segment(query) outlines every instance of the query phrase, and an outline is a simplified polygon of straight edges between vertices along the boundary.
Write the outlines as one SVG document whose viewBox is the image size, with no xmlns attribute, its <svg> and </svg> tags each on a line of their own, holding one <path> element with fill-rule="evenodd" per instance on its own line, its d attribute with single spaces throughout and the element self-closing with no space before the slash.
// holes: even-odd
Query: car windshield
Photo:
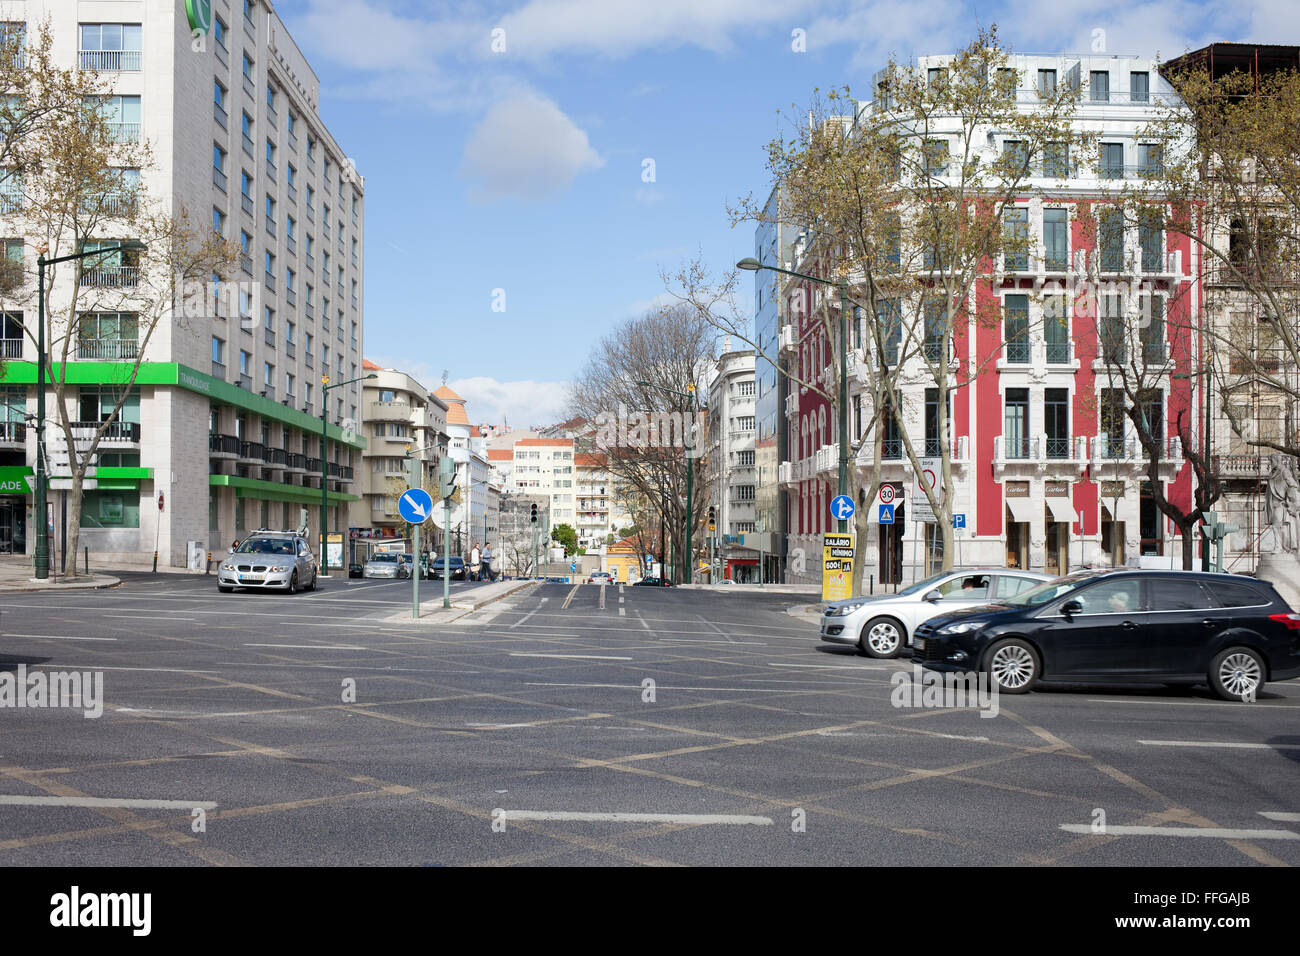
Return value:
<svg viewBox="0 0 1300 956">
<path fill-rule="evenodd" d="M 242 543 L 235 553 L 256 554 L 287 555 L 294 555 L 293 542 L 288 540 L 267 538 L 250 538 Z"/>
<path fill-rule="evenodd" d="M 1029 607 L 1042 605 L 1071 592 L 1092 581 L 1096 576 L 1096 572 L 1084 572 L 1050 580 L 1010 598 L 999 600 L 998 604 L 1014 607 Z"/>
<path fill-rule="evenodd" d="M 941 581 L 952 575 L 952 571 L 941 572 L 899 591 L 898 595 L 912 595 L 926 592 L 933 589 L 936 584 Z"/>
<path fill-rule="evenodd" d="M 386 554 L 376 554 L 372 556 L 371 561 L 374 563 L 396 563 L 399 557 L 395 554 Z"/>
</svg>

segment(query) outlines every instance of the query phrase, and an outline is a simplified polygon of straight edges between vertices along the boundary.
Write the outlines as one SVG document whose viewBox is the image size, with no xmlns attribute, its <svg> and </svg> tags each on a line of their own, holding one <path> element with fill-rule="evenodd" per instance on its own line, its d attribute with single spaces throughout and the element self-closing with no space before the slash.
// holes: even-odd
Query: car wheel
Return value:
<svg viewBox="0 0 1300 956">
<path fill-rule="evenodd" d="M 292 595 L 296 593 L 298 589 L 298 575 L 296 570 L 294 570 L 291 575 L 287 589 L 287 592 Z"/>
<path fill-rule="evenodd" d="M 317 589 L 318 579 L 318 572 L 313 569 L 313 574 L 310 585 L 305 589 L 310 591 L 314 591 Z"/>
<path fill-rule="evenodd" d="M 1211 690 L 1221 699 L 1242 701 L 1253 700 L 1265 682 L 1265 664 L 1258 652 L 1246 647 L 1227 648 L 1215 656 L 1210 666 L 1208 677 Z"/>
<path fill-rule="evenodd" d="M 230 593 L 234 590 L 233 586 L 227 586 L 219 585 L 218 589 L 220 593 Z"/>
<path fill-rule="evenodd" d="M 903 640 L 902 629 L 898 621 L 892 618 L 882 616 L 871 619 L 864 627 L 860 638 L 859 647 L 867 656 L 878 659 L 896 658 L 901 648 Z"/>
<path fill-rule="evenodd" d="M 1041 672 L 1041 664 L 1038 654 L 1030 644 L 1020 639 L 1007 639 L 994 644 L 987 652 L 985 670 L 999 693 L 1012 694 L 1022 694 L 1028 692 L 1037 682 Z"/>
</svg>

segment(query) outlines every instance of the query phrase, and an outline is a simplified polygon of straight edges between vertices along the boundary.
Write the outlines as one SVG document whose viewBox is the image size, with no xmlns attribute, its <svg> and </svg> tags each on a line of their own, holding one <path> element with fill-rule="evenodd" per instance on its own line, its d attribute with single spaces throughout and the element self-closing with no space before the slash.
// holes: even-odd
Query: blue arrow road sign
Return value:
<svg viewBox="0 0 1300 956">
<path fill-rule="evenodd" d="M 411 488 L 404 492 L 399 499 L 398 505 L 401 517 L 406 521 L 413 524 L 422 524 L 431 516 L 433 509 L 433 501 L 428 492 L 418 488 Z"/>
<path fill-rule="evenodd" d="M 831 516 L 837 520 L 846 520 L 851 519 L 855 511 L 855 506 L 852 498 L 846 495 L 838 495 L 832 501 L 830 506 Z"/>
<path fill-rule="evenodd" d="M 577 563 L 571 563 L 569 567 L 570 572 L 576 572 L 578 568 Z"/>
<path fill-rule="evenodd" d="M 879 504 L 879 524 L 890 524 L 895 523 L 894 514 L 895 506 L 891 504 Z"/>
</svg>

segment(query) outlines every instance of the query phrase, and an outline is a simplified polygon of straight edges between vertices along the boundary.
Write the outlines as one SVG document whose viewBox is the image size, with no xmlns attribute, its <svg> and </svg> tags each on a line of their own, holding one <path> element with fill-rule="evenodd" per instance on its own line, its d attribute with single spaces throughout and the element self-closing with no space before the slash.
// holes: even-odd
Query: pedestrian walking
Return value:
<svg viewBox="0 0 1300 956">
<path fill-rule="evenodd" d="M 481 559 L 482 572 L 489 582 L 495 581 L 495 573 L 492 569 L 493 553 L 490 543 L 486 543 L 481 554 Z"/>
<path fill-rule="evenodd" d="M 472 579 L 478 581 L 482 581 L 481 566 L 481 553 L 476 541 L 472 547 L 470 564 Z"/>
</svg>

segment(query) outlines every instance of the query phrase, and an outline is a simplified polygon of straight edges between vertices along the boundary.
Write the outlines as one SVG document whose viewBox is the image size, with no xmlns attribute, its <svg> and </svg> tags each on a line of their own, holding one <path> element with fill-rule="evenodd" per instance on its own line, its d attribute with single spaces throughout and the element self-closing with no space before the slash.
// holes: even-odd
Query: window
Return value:
<svg viewBox="0 0 1300 956">
<path fill-rule="evenodd" d="M 947 84 L 947 68 L 928 68 L 928 84 L 931 89 L 942 90 Z"/>
<path fill-rule="evenodd" d="M 1070 448 L 1068 390 L 1061 388 L 1049 388 L 1044 390 L 1044 428 L 1047 442 L 1046 457 L 1053 459 L 1065 459 L 1070 457 Z"/>
<path fill-rule="evenodd" d="M 1028 208 L 1009 208 L 1004 211 L 1004 267 L 1006 271 L 1027 271 L 1029 259 L 1028 248 Z"/>
<path fill-rule="evenodd" d="M 1029 169 L 1029 156 L 1027 144 L 1024 140 L 1006 140 L 1003 144 L 1003 157 L 1008 168 L 1009 173 L 1016 176 L 1028 175 Z"/>
<path fill-rule="evenodd" d="M 141 67 L 141 25 L 129 23 L 79 24 L 79 44 L 78 69 L 105 72 L 139 71 Z"/>
<path fill-rule="evenodd" d="M 1054 69 L 1038 69 L 1037 88 L 1040 95 L 1045 98 L 1049 97 L 1055 93 L 1057 85 L 1057 71 Z"/>
<path fill-rule="evenodd" d="M 220 17 L 213 16 L 213 33 L 215 41 L 222 50 L 228 50 L 228 45 L 226 38 L 227 27 Z"/>
<path fill-rule="evenodd" d="M 1006 363 L 1011 364 L 1028 364 L 1030 359 L 1028 295 L 1005 295 L 1004 304 L 1004 331 Z"/>
<path fill-rule="evenodd" d="M 223 340 L 213 335 L 212 340 L 212 363 L 224 364 L 225 348 L 225 344 Z"/>
<path fill-rule="evenodd" d="M 294 344 L 295 327 L 295 323 L 291 321 L 287 321 L 286 324 L 286 336 L 285 334 L 286 343 L 291 345 Z"/>
<path fill-rule="evenodd" d="M 1043 149 L 1043 175 L 1048 178 L 1062 179 L 1069 178 L 1071 174 L 1068 143 L 1047 143 Z"/>
<path fill-rule="evenodd" d="M 218 81 L 214 81 L 214 104 L 221 110 L 223 114 L 227 112 L 227 89 Z"/>
<path fill-rule="evenodd" d="M 274 331 L 275 327 L 275 310 L 269 306 L 264 306 L 264 320 L 265 328 L 270 331 Z"/>
<path fill-rule="evenodd" d="M 1166 357 L 1164 327 L 1164 296 L 1152 294 L 1147 294 L 1139 296 L 1139 339 L 1143 353 L 1143 361 L 1150 365 L 1164 364 Z"/>
<path fill-rule="evenodd" d="M 1120 389 L 1102 389 L 1099 418 L 1099 435 L 1102 457 L 1112 459 L 1124 457 L 1125 422 L 1124 405 L 1124 392 Z"/>
<path fill-rule="evenodd" d="M 1109 83 L 1110 75 L 1108 71 L 1090 71 L 1090 101 L 1095 102 L 1109 102 Z"/>
<path fill-rule="evenodd" d="M 1163 271 L 1163 234 L 1158 216 L 1152 216 L 1138 223 L 1138 236 L 1141 258 L 1141 267 L 1143 272 L 1152 273 L 1158 273 Z"/>
<path fill-rule="evenodd" d="M 273 86 L 268 85 L 266 92 L 266 102 L 269 110 L 272 112 L 276 111 L 277 98 L 278 94 Z"/>
<path fill-rule="evenodd" d="M 1144 143 L 1139 145 L 1139 171 L 1142 175 L 1150 177 L 1158 177 L 1163 176 L 1163 147 L 1159 144 Z"/>
<path fill-rule="evenodd" d="M 1027 388 L 1007 388 L 1005 398 L 1003 443 L 1005 459 L 1027 459 L 1030 453 L 1029 444 L 1029 393 Z"/>
<path fill-rule="evenodd" d="M 1001 92 L 1009 99 L 1014 101 L 1016 98 L 1016 93 L 1018 85 L 1018 71 L 1012 68 L 998 68 L 997 73 L 997 89 Z"/>
<path fill-rule="evenodd" d="M 1104 272 L 1122 272 L 1124 267 L 1124 251 L 1123 247 L 1124 227 L 1121 213 L 1116 210 L 1105 210 L 1098 217 L 1097 237 L 1100 254 L 1100 270 Z"/>
<path fill-rule="evenodd" d="M 1073 599 L 1079 602 L 1083 607 L 1080 613 L 1084 615 L 1112 615 L 1131 614 L 1141 610 L 1139 599 L 1140 580 L 1129 578 L 1116 581 L 1104 582 L 1080 590 Z"/>
<path fill-rule="evenodd" d="M 214 143 L 213 161 L 214 165 L 214 173 L 220 176 L 218 184 L 225 191 L 226 174 L 227 152 L 221 147 Z"/>
<path fill-rule="evenodd" d="M 1149 73 L 1145 72 L 1131 72 L 1130 77 L 1130 101 L 1134 103 L 1145 103 L 1149 101 L 1150 82 Z"/>
<path fill-rule="evenodd" d="M 246 255 L 250 255 L 252 246 L 252 237 L 245 231 L 241 230 L 240 237 L 240 243 L 242 252 Z"/>
<path fill-rule="evenodd" d="M 1101 143 L 1100 170 L 1100 179 L 1120 179 L 1124 178 L 1123 143 Z"/>
<path fill-rule="evenodd" d="M 275 165 L 276 147 L 274 141 L 268 138 L 266 142 L 266 159 L 269 167 L 274 171 Z"/>
<path fill-rule="evenodd" d="M 923 353 L 926 360 L 932 362 L 937 362 L 941 360 L 944 333 L 946 321 L 944 302 L 938 299 L 928 299 L 924 307 L 924 334 Z"/>
<path fill-rule="evenodd" d="M 78 325 L 77 357 L 81 359 L 103 359 L 112 360 L 137 358 L 139 354 L 138 335 L 138 316 L 133 313 L 105 312 L 91 312 L 80 315 Z"/>
<path fill-rule="evenodd" d="M 140 528 L 140 512 L 139 497 L 135 493 L 125 494 L 117 491 L 84 491 L 82 502 L 82 528 Z"/>
<path fill-rule="evenodd" d="M 243 10 L 244 16 L 250 23 L 254 23 L 254 18 L 253 13 L 255 5 L 251 0 L 243 0 Z"/>
<path fill-rule="evenodd" d="M 241 124 L 242 133 L 248 144 L 248 149 L 250 153 L 252 149 L 251 142 L 253 127 L 253 118 L 245 111 L 241 111 L 242 115 Z"/>
<path fill-rule="evenodd" d="M 90 105 L 106 125 L 106 131 L 115 143 L 134 143 L 140 141 L 141 127 L 141 96 L 108 95 L 94 98 Z"/>
<path fill-rule="evenodd" d="M 1047 208 L 1043 210 L 1045 266 L 1048 271 L 1065 271 L 1068 266 L 1068 211 L 1063 208 Z"/>
<path fill-rule="evenodd" d="M 1123 316 L 1123 300 L 1121 295 L 1115 294 L 1100 295 L 1099 335 L 1103 361 L 1110 365 L 1122 365 L 1126 360 L 1127 354 Z"/>
<path fill-rule="evenodd" d="M 892 298 L 877 301 L 877 319 L 882 331 L 882 339 L 884 351 L 881 357 L 882 364 L 888 367 L 896 366 L 899 362 L 902 333 L 901 300 Z"/>
<path fill-rule="evenodd" d="M 292 399 L 295 395 L 295 390 L 296 380 L 294 375 L 286 373 L 285 380 L 285 394 L 287 398 Z"/>
<path fill-rule="evenodd" d="M 275 380 L 275 366 L 268 362 L 264 364 L 264 384 L 268 387 L 273 387 Z"/>
<path fill-rule="evenodd" d="M 1065 296 L 1057 294 L 1044 296 L 1044 332 L 1047 364 L 1068 364 L 1070 360 L 1070 345 L 1068 325 L 1068 313 Z"/>
<path fill-rule="evenodd" d="M 924 415 L 925 443 L 925 455 L 931 457 L 938 457 L 941 453 L 941 448 L 939 422 L 939 390 L 935 388 L 927 388 L 925 392 L 925 411 Z M 951 431 L 951 413 L 945 416 L 949 436 Z M 949 411 L 951 409 L 949 397 Z"/>
<path fill-rule="evenodd" d="M 244 78 L 250 81 L 254 81 L 254 73 L 255 65 L 253 60 L 245 53 L 242 62 L 242 70 Z"/>
<path fill-rule="evenodd" d="M 213 209 L 213 230 L 217 235 L 224 236 L 226 220 L 226 214 L 215 206 Z"/>
<path fill-rule="evenodd" d="M 251 198 L 252 177 L 245 171 L 241 170 L 241 193 L 244 197 Z"/>
<path fill-rule="evenodd" d="M 252 358 L 251 353 L 241 350 L 240 353 L 240 371 L 241 375 L 247 377 L 249 373 Z"/>
<path fill-rule="evenodd" d="M 926 139 L 924 149 L 924 168 L 927 175 L 941 176 L 946 174 L 949 157 L 949 145 L 947 139 Z"/>
</svg>

